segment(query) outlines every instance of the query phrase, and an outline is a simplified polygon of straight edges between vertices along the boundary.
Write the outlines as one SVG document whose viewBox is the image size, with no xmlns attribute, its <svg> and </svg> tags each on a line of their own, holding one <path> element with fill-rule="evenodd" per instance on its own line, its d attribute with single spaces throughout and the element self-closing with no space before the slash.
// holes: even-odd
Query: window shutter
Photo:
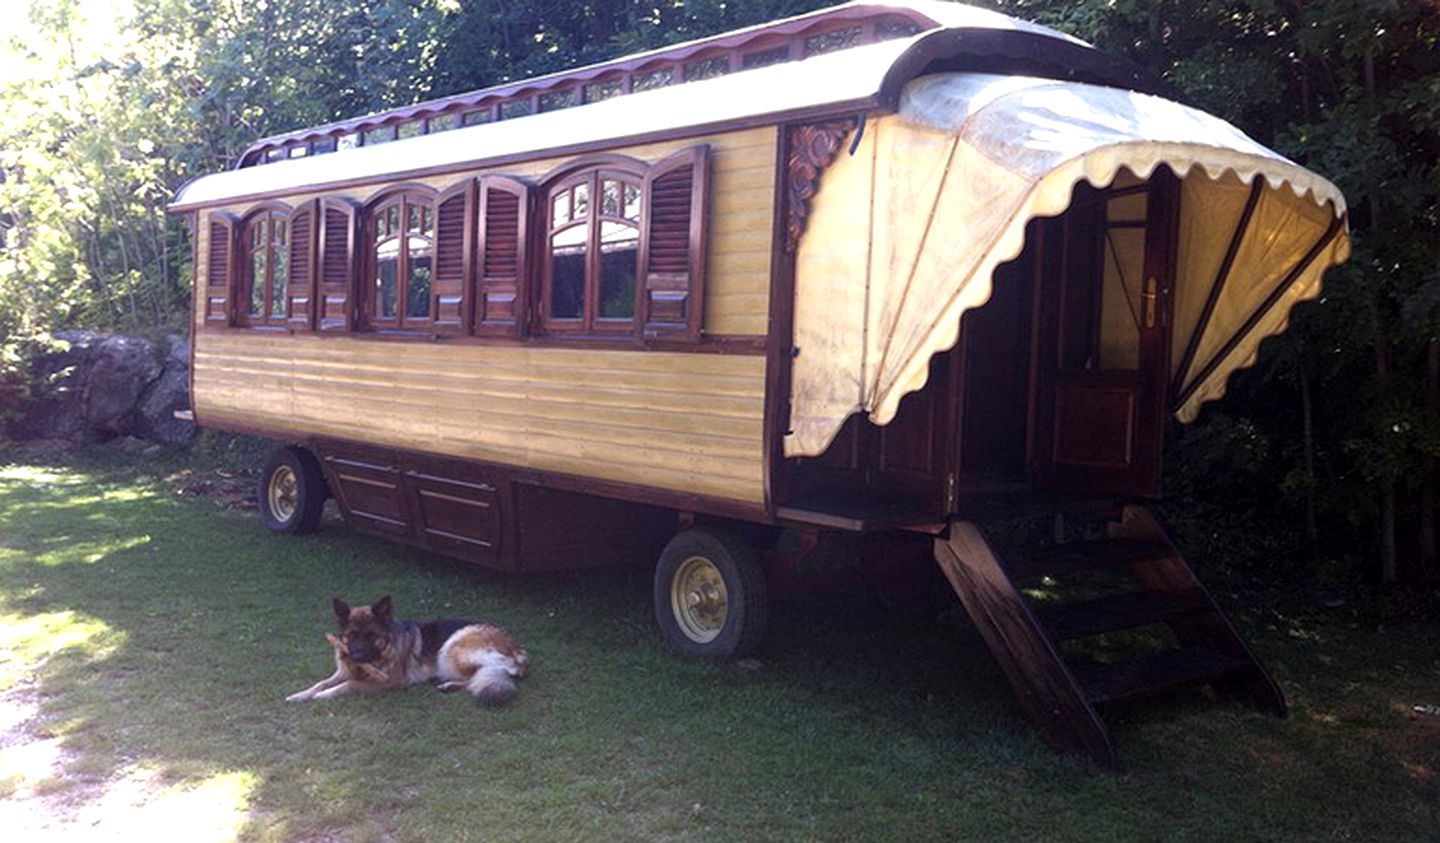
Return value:
<svg viewBox="0 0 1440 843">
<path fill-rule="evenodd" d="M 225 326 L 232 323 L 233 305 L 234 236 L 235 222 L 233 217 L 220 213 L 209 213 L 208 218 L 207 265 L 204 321 L 206 325 Z"/>
<path fill-rule="evenodd" d="M 315 241 L 314 230 L 314 203 L 309 203 L 294 212 L 291 217 L 289 247 L 289 279 L 287 289 L 287 324 L 293 330 L 311 330 L 314 326 L 315 277 L 314 268 Z"/>
<path fill-rule="evenodd" d="M 700 338 L 704 294 L 703 285 L 705 266 L 705 212 L 707 207 L 709 146 L 701 145 L 678 151 L 652 166 L 645 180 L 646 214 L 641 249 L 643 279 L 638 316 L 640 330 L 645 338 L 676 339 L 694 341 Z"/>
<path fill-rule="evenodd" d="M 435 333 L 449 335 L 466 333 L 466 297 L 473 249 L 471 217 L 474 199 L 473 181 L 467 181 L 441 195 L 436 205 L 436 228 L 434 278 L 431 286 L 433 323 Z"/>
<path fill-rule="evenodd" d="M 523 324 L 520 292 L 526 273 L 526 251 L 528 216 L 531 202 L 529 185 L 506 176 L 488 175 L 480 178 L 479 251 L 480 264 L 475 302 L 475 333 L 483 335 L 519 335 Z"/>
<path fill-rule="evenodd" d="M 319 228 L 319 260 L 315 310 L 317 330 L 329 332 L 343 332 L 351 329 L 353 320 L 356 232 L 357 214 L 354 206 L 344 199 L 326 198 L 320 204 L 322 224 Z"/>
</svg>

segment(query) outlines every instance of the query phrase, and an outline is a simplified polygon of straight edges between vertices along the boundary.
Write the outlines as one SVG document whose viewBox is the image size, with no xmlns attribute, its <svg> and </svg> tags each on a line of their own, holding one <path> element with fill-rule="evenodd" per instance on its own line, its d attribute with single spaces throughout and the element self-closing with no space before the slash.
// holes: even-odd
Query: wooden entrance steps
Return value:
<svg viewBox="0 0 1440 843">
<path fill-rule="evenodd" d="M 1058 750 L 1087 753 L 1103 766 L 1115 768 L 1118 761 L 1099 707 L 1205 685 L 1281 717 L 1287 712 L 1283 694 L 1261 666 L 1146 508 L 1127 504 L 1107 527 L 1107 538 L 1000 553 L 974 522 L 955 521 L 935 543 L 935 557 L 971 618 L 1008 677 L 1023 707 Z M 1072 651 L 1071 642 L 1159 625 L 1169 630 L 1170 647 L 1120 661 L 1099 662 Z M 1082 572 L 1121 571 L 1136 588 L 1061 603 L 1029 596 L 1022 584 L 1040 585 L 1031 595 Z"/>
</svg>

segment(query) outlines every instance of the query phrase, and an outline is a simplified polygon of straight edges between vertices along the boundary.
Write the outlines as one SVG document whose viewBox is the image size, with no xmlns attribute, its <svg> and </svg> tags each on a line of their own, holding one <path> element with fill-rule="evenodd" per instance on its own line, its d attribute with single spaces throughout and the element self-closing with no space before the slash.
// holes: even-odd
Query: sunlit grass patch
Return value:
<svg viewBox="0 0 1440 843">
<path fill-rule="evenodd" d="M 43 484 L 52 485 L 57 484 L 76 485 L 82 482 L 83 478 L 75 473 L 50 467 L 45 467 L 11 464 L 13 465 L 0 465 L 0 482 L 15 482 L 31 484 Z"/>
<path fill-rule="evenodd" d="M 9 688 L 22 678 L 30 674 L 40 665 L 61 653 L 77 655 L 88 661 L 98 661 L 113 653 L 126 639 L 126 633 L 113 629 L 103 621 L 69 610 L 28 615 L 16 613 L 0 614 L 0 691 Z"/>
<path fill-rule="evenodd" d="M 171 840 L 189 843 L 216 843 L 237 839 L 247 819 L 251 795 L 257 784 L 257 777 L 252 773 L 240 771 L 221 772 L 196 782 L 166 784 L 160 770 L 143 766 L 129 769 L 107 784 L 99 796 L 86 804 L 76 814 L 76 825 L 94 830 L 101 837 L 117 840 Z"/>
</svg>

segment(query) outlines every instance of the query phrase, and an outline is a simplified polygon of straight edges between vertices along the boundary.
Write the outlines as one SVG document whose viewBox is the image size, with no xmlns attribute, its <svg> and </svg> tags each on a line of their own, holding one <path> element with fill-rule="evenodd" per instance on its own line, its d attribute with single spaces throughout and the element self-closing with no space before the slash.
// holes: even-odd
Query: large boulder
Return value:
<svg viewBox="0 0 1440 843">
<path fill-rule="evenodd" d="M 165 339 L 167 347 L 163 371 L 137 406 L 131 432 L 134 436 L 153 441 L 173 444 L 187 442 L 195 436 L 196 428 L 193 422 L 175 418 L 175 411 L 189 409 L 189 343 L 181 336 L 172 336 Z"/>
<path fill-rule="evenodd" d="M 11 426 L 11 435 L 18 439 L 85 439 L 90 433 L 84 409 L 86 387 L 92 367 L 94 349 L 103 339 L 100 335 L 85 331 L 70 331 L 55 334 L 55 349 L 35 358 L 30 368 L 31 376 L 30 398 L 21 415 Z"/>
<path fill-rule="evenodd" d="M 94 345 L 88 380 L 86 384 L 84 406 L 85 419 L 89 426 L 103 434 L 125 434 L 129 432 L 137 406 L 146 392 L 162 373 L 161 357 L 155 345 L 145 339 L 113 334 Z"/>
</svg>

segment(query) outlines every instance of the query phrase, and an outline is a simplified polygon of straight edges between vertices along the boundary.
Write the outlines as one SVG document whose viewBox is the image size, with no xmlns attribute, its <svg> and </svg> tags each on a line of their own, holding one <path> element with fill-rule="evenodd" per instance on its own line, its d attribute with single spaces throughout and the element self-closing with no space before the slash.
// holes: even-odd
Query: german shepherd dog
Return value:
<svg viewBox="0 0 1440 843">
<path fill-rule="evenodd" d="M 393 690 L 428 681 L 442 691 L 467 690 L 480 705 L 497 706 L 508 702 L 517 692 L 516 680 L 527 675 L 528 655 L 503 628 L 467 620 L 438 619 L 421 623 L 393 618 L 391 596 L 385 596 L 371 606 L 354 608 L 338 598 L 333 598 L 333 609 L 338 621 L 338 633 L 324 636 L 335 652 L 335 674 L 286 698 L 289 702 L 331 698 L 348 694 Z"/>
</svg>

